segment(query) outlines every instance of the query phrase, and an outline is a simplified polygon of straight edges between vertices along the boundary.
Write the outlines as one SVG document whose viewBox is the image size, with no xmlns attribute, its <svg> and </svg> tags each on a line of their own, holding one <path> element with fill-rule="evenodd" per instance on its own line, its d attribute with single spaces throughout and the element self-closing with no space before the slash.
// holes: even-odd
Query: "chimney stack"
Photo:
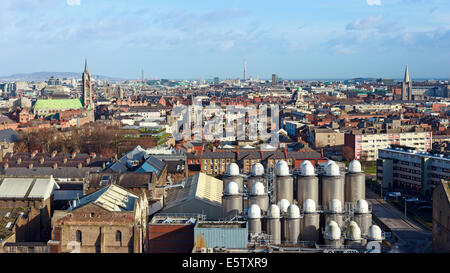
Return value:
<svg viewBox="0 0 450 273">
<path fill-rule="evenodd" d="M 75 158 L 77 154 L 77 152 L 73 152 L 72 155 L 72 159 L 76 159 Z"/>
<path fill-rule="evenodd" d="M 55 162 L 53 165 L 53 169 L 57 169 L 58 168 L 58 164 Z"/>
<path fill-rule="evenodd" d="M 63 159 L 63 163 L 67 163 L 67 159 L 68 161 L 67 157 L 64 157 Z"/>
<path fill-rule="evenodd" d="M 17 160 L 17 164 L 20 164 L 22 161 L 23 160 L 19 157 Z"/>
<path fill-rule="evenodd" d="M 44 157 L 42 156 L 39 161 L 41 165 L 42 164 L 46 161 L 45 160 Z"/>
<path fill-rule="evenodd" d="M 57 151 L 55 150 L 54 150 L 51 155 L 51 158 L 53 158 L 57 155 Z"/>
<path fill-rule="evenodd" d="M 82 168 L 82 164 L 81 161 L 78 165 L 78 168 L 81 169 Z"/>
<path fill-rule="evenodd" d="M 33 167 L 33 163 L 30 163 L 28 167 L 30 168 L 28 169 L 32 169 Z"/>
</svg>

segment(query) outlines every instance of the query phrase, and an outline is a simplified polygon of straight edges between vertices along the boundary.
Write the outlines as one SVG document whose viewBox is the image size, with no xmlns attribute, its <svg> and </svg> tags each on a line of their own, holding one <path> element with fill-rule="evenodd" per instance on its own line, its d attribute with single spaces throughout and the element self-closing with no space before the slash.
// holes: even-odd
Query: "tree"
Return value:
<svg viewBox="0 0 450 273">
<path fill-rule="evenodd" d="M 349 146 L 345 146 L 343 149 L 343 157 L 346 161 L 350 161 L 354 159 L 355 158 L 355 154 L 353 149 Z"/>
</svg>

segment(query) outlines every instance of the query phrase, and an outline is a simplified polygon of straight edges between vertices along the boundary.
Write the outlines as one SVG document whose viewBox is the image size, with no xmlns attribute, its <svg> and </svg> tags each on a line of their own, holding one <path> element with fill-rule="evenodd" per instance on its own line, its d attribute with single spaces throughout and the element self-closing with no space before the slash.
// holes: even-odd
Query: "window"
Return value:
<svg viewBox="0 0 450 273">
<path fill-rule="evenodd" d="M 77 230 L 76 233 L 76 241 L 80 243 L 81 245 L 82 241 L 82 232 L 79 230 Z"/>
<path fill-rule="evenodd" d="M 115 238 L 116 242 L 120 242 L 121 245 L 122 241 L 122 236 L 121 231 L 117 230 L 116 233 Z"/>
</svg>

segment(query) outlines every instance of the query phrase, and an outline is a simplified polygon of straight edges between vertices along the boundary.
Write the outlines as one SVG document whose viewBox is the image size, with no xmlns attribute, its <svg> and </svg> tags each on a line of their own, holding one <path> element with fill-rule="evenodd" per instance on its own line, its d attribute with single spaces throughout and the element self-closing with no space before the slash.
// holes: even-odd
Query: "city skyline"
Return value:
<svg viewBox="0 0 450 273">
<path fill-rule="evenodd" d="M 43 1 L 23 0 L 16 1 L 6 0 L 0 4 L 6 15 L 0 19 L 0 32 L 5 41 L 0 47 L 0 57 L 6 65 L 0 67 L 0 75 L 46 71 L 79 71 L 80 60 L 89 59 L 96 74 L 132 79 L 140 78 L 141 70 L 146 71 L 145 78 L 193 79 L 202 78 L 237 78 L 243 75 L 243 60 L 247 62 L 246 71 L 247 78 L 270 79 L 273 73 L 287 79 L 344 79 L 358 77 L 402 78 L 405 65 L 409 66 L 412 79 L 449 79 L 450 71 L 445 65 L 450 59 L 450 21 L 446 15 L 450 9 L 450 2 L 437 0 L 426 1 L 414 0 L 355 0 L 338 3 L 327 1 L 312 3 L 305 1 L 287 1 L 281 6 L 268 1 L 259 1 L 211 3 L 204 1 L 193 1 L 186 3 L 181 1 L 161 2 L 133 1 L 132 5 L 125 1 L 103 1 L 47 0 Z"/>
</svg>

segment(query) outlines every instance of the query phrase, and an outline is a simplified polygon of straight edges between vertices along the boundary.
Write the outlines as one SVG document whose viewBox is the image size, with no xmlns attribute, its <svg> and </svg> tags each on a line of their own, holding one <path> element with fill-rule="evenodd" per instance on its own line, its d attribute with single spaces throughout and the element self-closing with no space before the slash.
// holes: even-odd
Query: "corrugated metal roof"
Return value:
<svg viewBox="0 0 450 273">
<path fill-rule="evenodd" d="M 138 198 L 137 196 L 119 187 L 114 185 L 110 185 L 110 186 L 103 188 L 100 190 L 76 200 L 74 206 L 67 211 L 70 211 L 78 208 L 92 202 L 96 204 L 109 211 L 119 212 L 122 211 L 133 211 L 135 202 Z"/>
<path fill-rule="evenodd" d="M 5 178 L 0 186 L 0 198 L 24 198 L 34 179 L 32 178 Z"/>
<path fill-rule="evenodd" d="M 234 249 L 246 249 L 248 246 L 248 229 L 246 224 L 244 228 L 244 224 L 243 222 L 240 228 L 236 223 L 232 223 L 230 226 L 226 226 L 227 223 L 218 224 L 216 228 L 212 225 L 207 227 L 202 227 L 203 222 L 197 222 L 194 228 L 194 241 L 195 247 L 200 248 L 209 248 L 222 247 Z"/>
<path fill-rule="evenodd" d="M 44 200 L 50 197 L 51 194 L 55 188 L 58 188 L 58 186 L 53 178 L 47 178 L 45 179 L 36 179 L 36 181 L 31 191 L 28 196 L 28 197 L 33 198 L 43 198 Z"/>
<path fill-rule="evenodd" d="M 207 175 L 203 173 L 199 173 L 199 178 L 197 183 L 196 196 L 196 197 L 209 200 L 221 204 L 223 188 L 223 181 Z"/>
</svg>

